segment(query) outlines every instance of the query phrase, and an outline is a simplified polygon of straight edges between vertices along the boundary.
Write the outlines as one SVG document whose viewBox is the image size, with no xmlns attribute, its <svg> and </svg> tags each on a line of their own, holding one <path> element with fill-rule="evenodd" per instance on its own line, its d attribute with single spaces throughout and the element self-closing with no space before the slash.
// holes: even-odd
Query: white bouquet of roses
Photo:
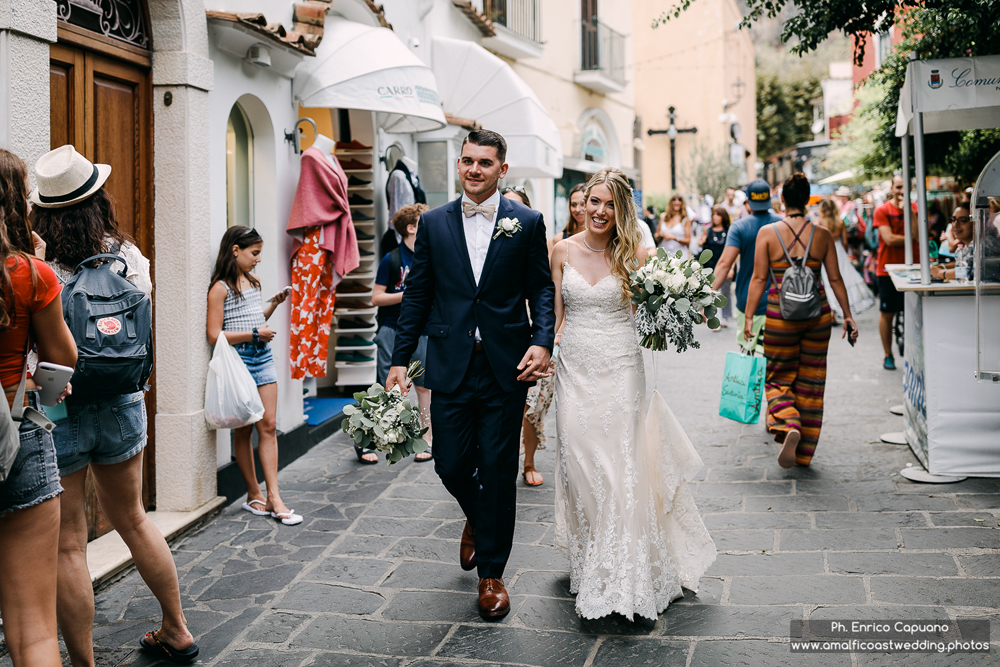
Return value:
<svg viewBox="0 0 1000 667">
<path fill-rule="evenodd" d="M 683 259 L 682 251 L 677 251 L 676 255 L 669 255 L 661 247 L 655 256 L 648 258 L 644 266 L 631 273 L 632 302 L 636 307 L 635 322 L 642 346 L 654 351 L 666 350 L 668 341 L 681 353 L 690 347 L 700 348 L 694 336 L 694 325 L 704 322 L 712 329 L 719 328 L 720 322 L 716 317 L 717 309 L 726 304 L 726 298 L 711 288 L 714 281 L 713 269 L 703 267 L 712 257 L 711 251 L 705 249 L 698 258 Z"/>
<path fill-rule="evenodd" d="M 350 436 L 356 445 L 363 448 L 385 452 L 387 460 L 390 465 L 408 456 L 426 451 L 428 445 L 422 436 L 428 429 L 422 425 L 418 408 L 410 403 L 397 386 L 388 392 L 380 384 L 374 384 L 367 390 L 353 394 L 358 405 L 344 407 L 345 418 L 342 422 L 342 430 Z M 419 362 L 413 362 L 409 367 L 407 377 L 411 379 L 422 374 Z"/>
</svg>

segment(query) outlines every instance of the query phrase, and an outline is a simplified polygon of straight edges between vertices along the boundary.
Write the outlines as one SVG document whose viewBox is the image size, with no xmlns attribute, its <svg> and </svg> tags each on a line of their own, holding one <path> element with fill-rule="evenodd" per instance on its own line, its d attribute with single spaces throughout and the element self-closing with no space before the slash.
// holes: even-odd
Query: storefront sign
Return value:
<svg viewBox="0 0 1000 667">
<path fill-rule="evenodd" d="M 906 326 L 904 346 L 905 355 L 903 384 L 904 392 L 904 408 L 906 412 L 905 431 L 908 443 L 924 467 L 928 468 L 928 439 L 924 352 L 922 299 L 912 292 L 905 294 L 905 314 Z"/>
<path fill-rule="evenodd" d="M 915 107 L 925 112 L 976 108 L 1000 105 L 1000 56 L 974 58 L 957 58 L 914 62 L 916 87 Z"/>
</svg>

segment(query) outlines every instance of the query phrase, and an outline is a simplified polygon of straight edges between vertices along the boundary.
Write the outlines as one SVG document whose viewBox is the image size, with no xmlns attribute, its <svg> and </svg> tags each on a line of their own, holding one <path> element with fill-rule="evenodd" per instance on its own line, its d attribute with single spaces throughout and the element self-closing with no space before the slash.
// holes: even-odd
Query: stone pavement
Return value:
<svg viewBox="0 0 1000 667">
<path fill-rule="evenodd" d="M 919 465 L 906 447 L 880 444 L 879 433 L 900 430 L 903 423 L 887 409 L 901 400 L 901 374 L 882 371 L 875 312 L 860 317 L 862 339 L 854 350 L 838 338 L 831 342 L 825 426 L 812 467 L 783 470 L 776 463 L 777 448 L 760 425 L 743 426 L 716 416 L 725 351 L 734 349 L 732 328 L 718 334 L 702 332 L 702 350 L 657 355 L 658 384 L 707 464 L 694 486 L 698 503 L 720 552 L 696 594 L 692 593 L 673 605 L 654 623 L 614 617 L 588 623 L 575 616 L 565 558 L 552 546 L 554 441 L 536 457 L 547 483 L 536 490 L 519 485 L 517 530 L 506 579 L 514 609 L 501 623 L 485 623 L 476 614 L 475 576 L 456 565 L 463 518 L 430 466 L 407 461 L 394 466 L 359 466 L 343 436 L 330 438 L 281 473 L 283 497 L 307 519 L 301 527 L 285 527 L 230 506 L 206 526 L 174 545 L 188 621 L 202 648 L 201 661 L 219 667 L 518 665 L 547 666 L 886 665 L 995 665 L 993 655 L 790 654 L 787 640 L 791 618 L 913 619 L 1000 616 L 1000 487 L 995 479 L 972 479 L 953 485 L 921 486 L 898 477 L 905 464 Z M 158 607 L 134 571 L 99 593 L 96 636 L 99 665 L 148 665 L 151 661 L 134 650 L 140 634 L 156 627 Z"/>
</svg>

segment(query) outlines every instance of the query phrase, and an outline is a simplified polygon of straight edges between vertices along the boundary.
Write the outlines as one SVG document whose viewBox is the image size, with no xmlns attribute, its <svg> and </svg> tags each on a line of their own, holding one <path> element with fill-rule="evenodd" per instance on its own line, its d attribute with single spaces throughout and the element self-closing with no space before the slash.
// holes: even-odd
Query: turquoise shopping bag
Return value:
<svg viewBox="0 0 1000 667">
<path fill-rule="evenodd" d="M 764 382 L 766 371 L 766 362 L 765 358 L 744 352 L 728 352 L 726 360 L 721 392 L 719 415 L 746 424 L 758 424 L 764 393 Z M 757 343 L 756 336 L 745 349 L 753 350 Z"/>
</svg>

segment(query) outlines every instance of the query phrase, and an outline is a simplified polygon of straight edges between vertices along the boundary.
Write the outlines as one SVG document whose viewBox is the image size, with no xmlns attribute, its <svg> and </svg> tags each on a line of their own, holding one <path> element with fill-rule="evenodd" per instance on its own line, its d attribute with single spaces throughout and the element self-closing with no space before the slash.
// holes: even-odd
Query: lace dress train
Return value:
<svg viewBox="0 0 1000 667">
<path fill-rule="evenodd" d="M 615 277 L 609 276 L 592 286 L 568 262 L 564 266 L 562 294 L 567 316 L 555 376 L 557 423 L 556 544 L 567 551 L 570 562 L 571 592 L 577 595 L 576 610 L 582 618 L 600 618 L 616 612 L 632 619 L 635 614 L 652 620 L 682 594 L 681 587 L 697 590 L 699 579 L 716 558 L 716 548 L 702 520 L 687 484 L 704 464 L 661 394 L 654 392 L 645 415 L 645 376 L 642 355 Z"/>
</svg>

